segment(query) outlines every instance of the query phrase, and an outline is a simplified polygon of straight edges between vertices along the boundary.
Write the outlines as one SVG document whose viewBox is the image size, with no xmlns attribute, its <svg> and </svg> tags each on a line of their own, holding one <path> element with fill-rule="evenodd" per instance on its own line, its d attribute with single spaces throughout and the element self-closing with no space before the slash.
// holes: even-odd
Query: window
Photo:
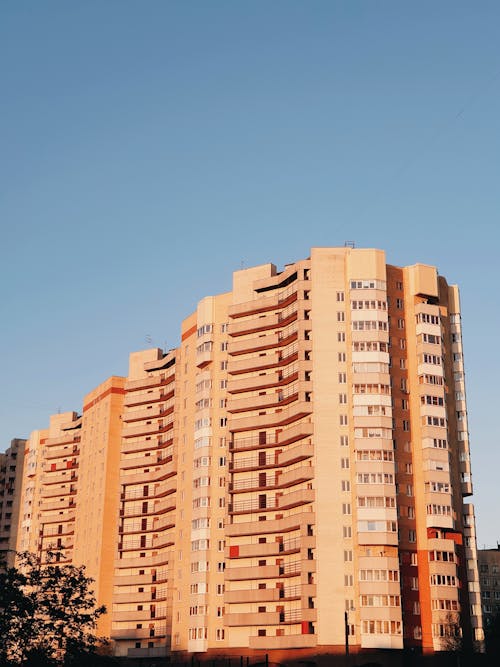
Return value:
<svg viewBox="0 0 500 667">
<path fill-rule="evenodd" d="M 345 314 L 343 311 L 339 311 L 338 313 L 337 311 L 337 321 L 340 322 L 344 322 L 345 320 Z"/>
<path fill-rule="evenodd" d="M 337 292 L 336 297 L 337 302 L 344 302 L 345 297 L 344 292 Z"/>
</svg>

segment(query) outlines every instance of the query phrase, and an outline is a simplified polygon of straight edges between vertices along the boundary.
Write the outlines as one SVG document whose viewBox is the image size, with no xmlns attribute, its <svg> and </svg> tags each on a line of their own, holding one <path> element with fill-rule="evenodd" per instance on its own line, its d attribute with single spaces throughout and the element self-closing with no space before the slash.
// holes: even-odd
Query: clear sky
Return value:
<svg viewBox="0 0 500 667">
<path fill-rule="evenodd" d="M 493 546 L 499 538 L 500 466 L 499 400 L 500 358 L 489 339 L 499 340 L 500 15 L 500 2 L 348 0 L 159 1 L 95 0 L 76 2 L 26 0 L 0 3 L 0 189 L 1 353 L 0 451 L 15 437 L 27 437 L 32 429 L 46 427 L 51 412 L 81 409 L 83 395 L 111 374 L 126 375 L 129 352 L 154 345 L 172 347 L 178 344 L 179 324 L 203 296 L 230 290 L 232 270 L 272 261 L 279 266 L 308 256 L 311 246 L 335 246 L 351 240 L 359 247 L 382 247 L 393 264 L 429 263 L 461 287 L 472 457 L 479 545 Z"/>
</svg>

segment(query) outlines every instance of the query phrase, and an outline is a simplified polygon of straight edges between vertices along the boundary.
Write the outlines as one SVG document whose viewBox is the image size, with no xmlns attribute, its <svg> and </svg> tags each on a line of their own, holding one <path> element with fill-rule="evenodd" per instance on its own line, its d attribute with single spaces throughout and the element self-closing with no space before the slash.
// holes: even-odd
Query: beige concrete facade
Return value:
<svg viewBox="0 0 500 667">
<path fill-rule="evenodd" d="M 31 475 L 30 499 L 40 497 L 39 523 L 44 526 L 36 547 L 44 549 L 51 539 L 46 527 L 57 523 L 57 537 L 71 559 L 87 563 L 100 591 L 112 591 L 110 631 L 118 655 L 158 658 L 171 654 L 247 654 L 251 652 L 344 651 L 346 640 L 351 650 L 416 648 L 428 652 L 444 649 L 460 624 L 464 640 L 479 645 L 483 638 L 473 507 L 466 499 L 472 494 L 458 290 L 427 265 L 388 266 L 383 250 L 343 248 L 313 248 L 309 258 L 288 265 L 280 273 L 271 263 L 235 272 L 231 292 L 204 298 L 181 326 L 179 347 L 166 352 L 156 349 L 132 353 L 128 374 L 120 398 L 103 409 L 116 426 L 98 425 L 97 394 L 87 396 L 82 419 L 72 414 L 54 417 L 48 432 L 31 436 L 29 453 L 34 462 L 40 451 L 44 473 Z M 78 507 L 79 497 L 95 501 L 91 517 Z M 33 517 L 25 506 L 23 530 L 26 544 Z M 86 460 L 105 466 L 92 476 Z M 54 503 L 63 503 L 55 521 L 51 519 Z M 68 446 L 75 447 L 76 460 L 66 458 Z M 104 459 L 98 443 L 107 443 Z"/>
</svg>

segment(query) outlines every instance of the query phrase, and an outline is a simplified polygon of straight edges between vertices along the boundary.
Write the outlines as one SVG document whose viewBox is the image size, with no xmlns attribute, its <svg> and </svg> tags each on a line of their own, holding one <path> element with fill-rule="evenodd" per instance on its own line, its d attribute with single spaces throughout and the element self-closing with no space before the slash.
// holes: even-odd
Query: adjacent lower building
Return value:
<svg viewBox="0 0 500 667">
<path fill-rule="evenodd" d="M 478 564 L 480 577 L 481 597 L 482 609 L 485 629 L 492 626 L 500 614 L 500 544 L 497 544 L 497 548 L 483 549 L 478 550 Z"/>
<path fill-rule="evenodd" d="M 0 454 L 0 564 L 10 566 L 14 565 L 18 533 L 19 521 L 19 512 L 21 501 L 21 489 L 26 440 L 17 438 L 12 440 L 10 446 L 4 453 Z"/>
<path fill-rule="evenodd" d="M 70 413 L 53 419 L 49 432 L 33 436 L 32 452 L 40 452 L 38 473 L 25 473 L 26 499 L 40 498 L 36 513 L 25 511 L 19 528 L 26 541 L 30 524 L 38 526 L 37 548 L 42 552 L 55 542 L 69 560 L 87 562 L 109 611 L 106 629 L 118 654 L 136 657 L 236 655 L 276 651 L 276 656 L 350 650 L 411 648 L 428 652 L 444 650 L 457 640 L 481 649 L 483 634 L 470 463 L 459 294 L 433 267 L 421 264 L 405 267 L 388 265 L 382 250 L 343 248 L 313 248 L 309 257 L 278 270 L 272 263 L 234 272 L 232 291 L 203 299 L 181 325 L 179 345 L 165 353 L 157 348 L 131 354 L 128 378 L 116 378 L 86 399 L 82 418 Z M 97 432 L 89 416 L 103 395 L 117 398 L 109 416 L 114 428 Z M 101 464 L 108 473 L 91 474 Z"/>
</svg>

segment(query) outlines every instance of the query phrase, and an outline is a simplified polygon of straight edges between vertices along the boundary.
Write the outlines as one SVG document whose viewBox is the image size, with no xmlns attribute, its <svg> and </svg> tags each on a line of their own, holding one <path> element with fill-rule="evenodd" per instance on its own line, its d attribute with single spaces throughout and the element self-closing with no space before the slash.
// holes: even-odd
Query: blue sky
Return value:
<svg viewBox="0 0 500 667">
<path fill-rule="evenodd" d="M 392 264 L 430 263 L 461 287 L 472 456 L 479 544 L 494 545 L 500 537 L 498 521 L 500 452 L 498 410 L 500 357 L 489 345 L 500 330 L 499 288 L 500 6 L 498 2 L 283 1 L 223 2 L 112 1 L 3 3 L 0 9 L 0 191 L 1 351 L 0 450 L 12 439 L 46 426 L 50 413 L 81 408 L 82 396 L 111 374 L 126 374 L 129 352 L 153 345 L 172 347 L 178 343 L 179 323 L 204 295 L 229 290 L 232 270 L 271 261 L 279 265 L 308 256 L 310 247 L 356 242 L 357 247 L 380 247 Z"/>
</svg>

